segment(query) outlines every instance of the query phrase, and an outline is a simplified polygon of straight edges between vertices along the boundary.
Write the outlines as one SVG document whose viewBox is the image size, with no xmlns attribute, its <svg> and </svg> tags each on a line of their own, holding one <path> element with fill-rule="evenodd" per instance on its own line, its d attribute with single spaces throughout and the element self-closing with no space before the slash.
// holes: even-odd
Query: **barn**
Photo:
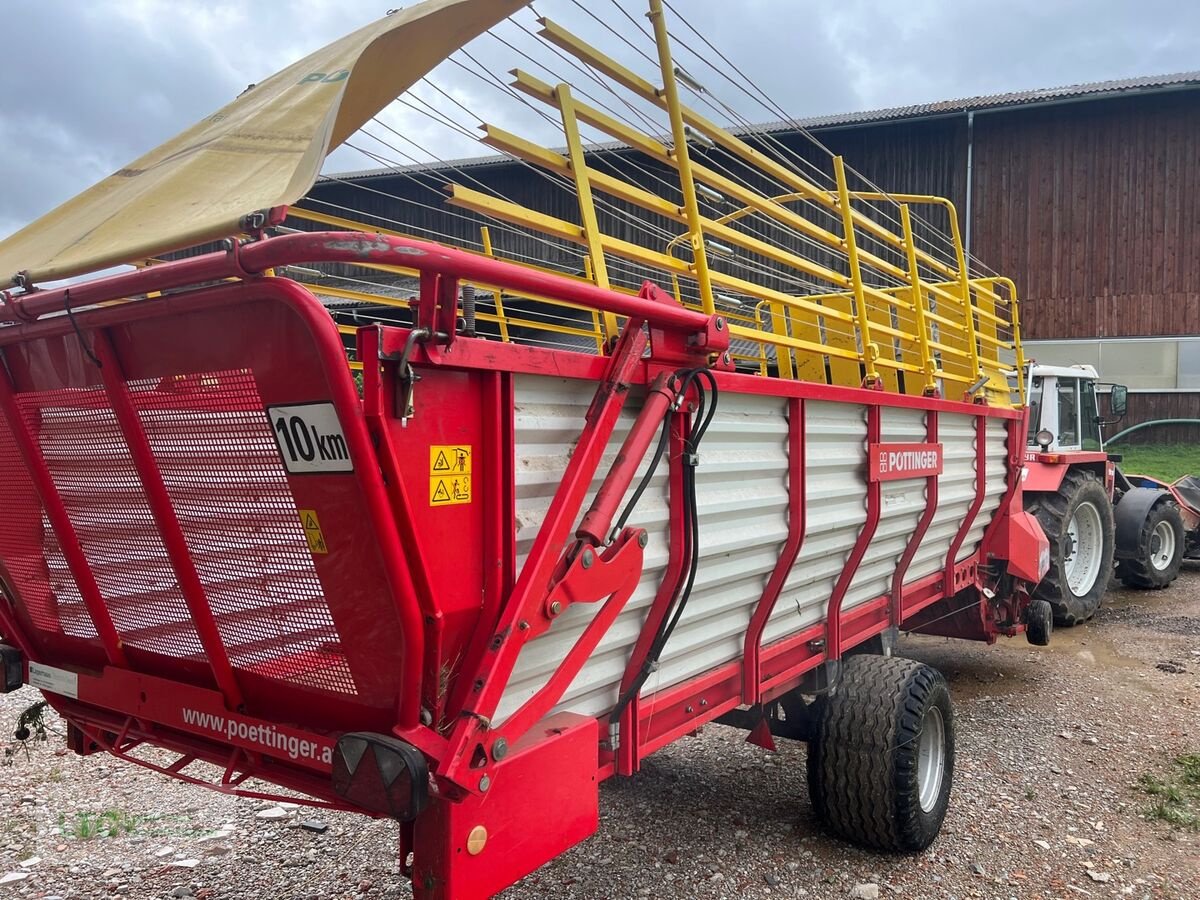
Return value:
<svg viewBox="0 0 1200 900">
<path fill-rule="evenodd" d="M 1106 380 L 1129 385 L 1131 395 L 1125 425 L 1157 419 L 1200 417 L 1200 71 L 988 96 L 765 125 L 761 128 L 802 156 L 813 151 L 806 130 L 885 190 L 946 196 L 955 202 L 968 252 L 1017 283 L 1027 355 L 1046 364 L 1095 364 Z M 383 168 L 323 178 L 305 201 L 310 208 L 412 232 L 478 243 L 477 229 L 443 210 L 441 184 L 466 179 L 516 201 L 573 219 L 573 201 L 527 165 L 496 155 L 438 164 Z M 1151 431 L 1154 440 L 1199 440 L 1200 427 L 1177 425 Z M 589 151 L 595 155 L 629 153 L 618 145 L 600 145 Z M 620 233 L 620 215 L 609 211 L 605 231 Z M 533 247 L 509 245 L 504 253 L 533 256 Z M 553 248 L 539 247 L 540 258 L 553 263 Z"/>
</svg>

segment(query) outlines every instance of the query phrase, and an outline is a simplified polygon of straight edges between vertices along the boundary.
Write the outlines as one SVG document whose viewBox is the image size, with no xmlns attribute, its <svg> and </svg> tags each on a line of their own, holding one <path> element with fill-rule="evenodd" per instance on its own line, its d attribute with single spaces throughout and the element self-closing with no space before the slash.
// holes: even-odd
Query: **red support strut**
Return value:
<svg viewBox="0 0 1200 900">
<path fill-rule="evenodd" d="M 243 703 L 242 694 L 201 580 L 193 562 L 187 542 L 130 393 L 119 361 L 106 331 L 98 329 L 92 333 L 93 348 L 100 362 L 100 370 L 107 394 L 142 485 L 146 499 L 194 624 L 196 632 L 213 672 L 214 678 L 230 709 L 238 709 Z"/>
</svg>

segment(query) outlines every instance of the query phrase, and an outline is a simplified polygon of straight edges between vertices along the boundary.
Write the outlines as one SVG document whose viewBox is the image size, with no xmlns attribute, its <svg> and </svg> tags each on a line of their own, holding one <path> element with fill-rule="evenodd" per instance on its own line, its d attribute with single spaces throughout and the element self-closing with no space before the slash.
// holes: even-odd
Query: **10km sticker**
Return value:
<svg viewBox="0 0 1200 900">
<path fill-rule="evenodd" d="M 472 499 L 472 447 L 468 445 L 431 445 L 430 450 L 430 505 L 435 507 L 459 504 L 469 504 Z"/>
<path fill-rule="evenodd" d="M 266 408 L 273 432 L 288 473 L 299 474 L 338 472 L 353 472 L 353 465 L 349 455 L 348 446 L 334 407 L 332 403 L 315 403 L 293 406 L 275 406 Z"/>
</svg>

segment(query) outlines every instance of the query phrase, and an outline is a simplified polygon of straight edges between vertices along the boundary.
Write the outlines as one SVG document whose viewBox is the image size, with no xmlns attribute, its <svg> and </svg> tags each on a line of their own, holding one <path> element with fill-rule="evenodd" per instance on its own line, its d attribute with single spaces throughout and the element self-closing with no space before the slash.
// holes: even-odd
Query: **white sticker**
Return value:
<svg viewBox="0 0 1200 900">
<path fill-rule="evenodd" d="M 332 403 L 314 403 L 294 406 L 271 406 L 267 410 L 273 433 L 288 472 L 296 474 L 339 472 L 353 472 L 353 466 L 348 450 L 348 446 L 334 407 Z"/>
<path fill-rule="evenodd" d="M 29 675 L 28 684 L 37 689 L 71 698 L 78 699 L 78 674 L 33 662 L 28 665 Z"/>
</svg>

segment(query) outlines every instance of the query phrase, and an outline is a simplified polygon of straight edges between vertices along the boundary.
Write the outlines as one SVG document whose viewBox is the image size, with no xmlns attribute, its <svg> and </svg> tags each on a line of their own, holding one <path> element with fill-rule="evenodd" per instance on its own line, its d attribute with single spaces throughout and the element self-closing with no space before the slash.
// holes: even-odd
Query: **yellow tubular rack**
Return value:
<svg viewBox="0 0 1200 900">
<path fill-rule="evenodd" d="M 851 173 L 840 157 L 829 158 L 831 172 L 817 172 L 824 185 L 681 103 L 678 84 L 694 81 L 673 63 L 661 0 L 648 0 L 662 86 L 656 86 L 548 19 L 540 19 L 542 37 L 613 83 L 610 87 L 667 114 L 670 136 L 647 134 L 580 100 L 566 84 L 551 85 L 515 68 L 513 89 L 558 112 L 564 132 L 564 152 L 549 149 L 492 125 L 483 125 L 483 143 L 575 184 L 580 219 L 569 221 L 460 184 L 448 185 L 450 205 L 584 249 L 584 278 L 610 288 L 610 264 L 632 269 L 670 289 L 680 303 L 728 317 L 738 369 L 758 375 L 960 398 L 966 396 L 1001 405 L 1024 403 L 1016 289 L 1009 278 L 972 276 L 953 203 L 940 197 L 851 189 Z M 476 318 L 495 327 L 486 335 L 503 340 L 561 341 L 575 348 L 600 353 L 622 324 L 614 315 L 597 316 L 543 297 L 504 295 L 485 284 L 475 288 L 489 299 Z M 580 127 L 584 125 L 625 145 L 621 152 L 674 177 L 673 199 L 597 166 L 585 151 Z M 647 214 L 673 236 L 659 244 L 605 233 L 595 204 Z M 914 229 L 916 207 L 948 219 L 943 250 Z M 318 280 L 313 290 L 335 298 L 400 307 L 408 302 L 325 285 Z M 306 210 L 292 213 L 319 226 L 387 231 Z M 484 254 L 497 255 L 486 227 L 480 241 Z M 731 166 L 755 176 L 737 178 Z M 376 266 L 395 276 L 404 269 Z"/>
</svg>

